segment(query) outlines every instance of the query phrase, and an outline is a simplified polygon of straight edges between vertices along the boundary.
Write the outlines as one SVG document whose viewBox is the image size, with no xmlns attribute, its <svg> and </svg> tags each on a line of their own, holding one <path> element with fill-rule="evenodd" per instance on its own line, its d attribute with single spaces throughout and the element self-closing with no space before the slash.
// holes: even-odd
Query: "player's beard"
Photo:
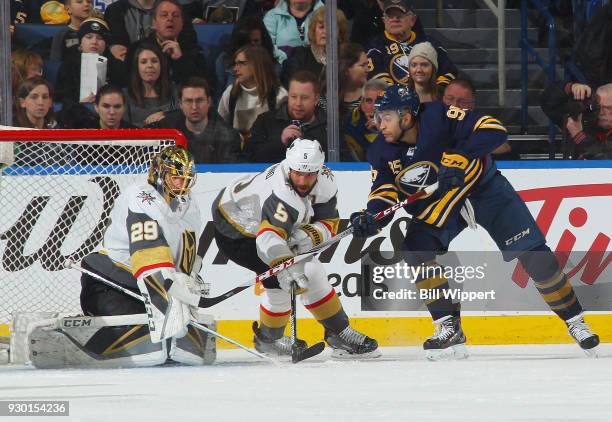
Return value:
<svg viewBox="0 0 612 422">
<path fill-rule="evenodd" d="M 316 180 L 310 187 L 309 187 L 305 185 L 296 185 L 291 179 L 290 182 L 292 186 L 296 193 L 301 197 L 306 197 L 313 189 L 317 182 Z"/>
</svg>

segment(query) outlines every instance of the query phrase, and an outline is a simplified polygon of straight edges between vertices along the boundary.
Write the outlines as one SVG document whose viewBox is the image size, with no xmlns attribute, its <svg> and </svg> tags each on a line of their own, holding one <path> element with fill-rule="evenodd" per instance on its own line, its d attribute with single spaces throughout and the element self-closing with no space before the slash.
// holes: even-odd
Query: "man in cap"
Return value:
<svg viewBox="0 0 612 422">
<path fill-rule="evenodd" d="M 383 5 L 383 21 L 385 29 L 384 33 L 373 40 L 367 51 L 369 60 L 368 79 L 382 79 L 391 84 L 407 84 L 409 76 L 408 57 L 413 46 L 424 41 L 430 41 L 435 48 L 438 55 L 439 67 L 437 71 L 437 84 L 445 85 L 457 76 L 457 69 L 448 57 L 445 49 L 436 41 L 413 30 L 417 20 L 417 16 L 407 0 L 384 0 Z"/>
</svg>

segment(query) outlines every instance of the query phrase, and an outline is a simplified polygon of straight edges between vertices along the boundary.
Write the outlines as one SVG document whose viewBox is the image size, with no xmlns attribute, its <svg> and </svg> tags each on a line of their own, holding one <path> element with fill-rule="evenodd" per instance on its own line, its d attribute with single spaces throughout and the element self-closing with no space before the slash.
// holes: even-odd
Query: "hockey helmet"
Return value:
<svg viewBox="0 0 612 422">
<path fill-rule="evenodd" d="M 287 149 L 285 162 L 291 170 L 302 172 L 318 172 L 323 168 L 325 157 L 322 147 L 317 140 L 304 139 L 300 138 L 296 138 Z"/>
<path fill-rule="evenodd" d="M 149 171 L 148 182 L 157 189 L 160 194 L 166 199 L 168 203 L 174 198 L 186 199 L 191 189 L 195 183 L 196 177 L 194 159 L 191 153 L 181 147 L 175 146 L 169 146 L 164 149 L 154 158 Z M 176 181 L 182 179 L 180 186 Z"/>
<path fill-rule="evenodd" d="M 375 109 L 377 113 L 390 110 L 397 111 L 401 116 L 405 110 L 409 110 L 413 117 L 417 117 L 420 109 L 420 101 L 417 93 L 411 88 L 407 86 L 397 85 L 390 85 L 383 93 L 376 98 Z"/>
</svg>

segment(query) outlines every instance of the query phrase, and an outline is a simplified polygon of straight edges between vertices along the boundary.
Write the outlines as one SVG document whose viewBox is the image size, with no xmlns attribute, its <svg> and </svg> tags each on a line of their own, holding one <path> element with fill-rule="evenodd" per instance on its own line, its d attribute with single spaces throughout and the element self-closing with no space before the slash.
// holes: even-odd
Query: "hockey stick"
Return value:
<svg viewBox="0 0 612 422">
<path fill-rule="evenodd" d="M 297 342 L 297 320 L 296 297 L 296 283 L 292 281 L 290 291 L 290 297 L 291 313 L 290 317 L 291 331 L 291 350 L 292 362 L 294 364 L 319 354 L 325 349 L 325 343 L 321 342 L 317 343 L 314 345 L 303 350 L 298 347 Z"/>
<path fill-rule="evenodd" d="M 111 281 L 95 273 L 84 268 L 68 259 L 65 264 L 65 268 L 71 268 L 88 275 L 105 284 L 127 295 L 144 303 L 145 301 L 142 296 Z M 195 321 L 191 320 L 189 324 L 196 328 L 213 336 L 221 339 L 243 350 L 260 358 L 267 360 L 276 364 L 279 362 L 269 357 L 254 350 L 252 350 L 233 340 Z"/>
<path fill-rule="evenodd" d="M 217 304 L 254 285 L 277 274 L 281 271 L 295 264 L 313 256 L 353 233 L 353 227 L 348 228 L 329 239 L 317 245 L 308 251 L 297 255 L 243 283 L 219 296 L 214 297 L 200 298 L 199 307 L 203 308 L 207 308 Z M 423 190 L 409 196 L 402 201 L 386 209 L 375 214 L 374 218 L 378 221 L 397 211 L 398 210 L 424 196 L 432 193 L 437 189 L 438 183 L 436 182 Z"/>
</svg>

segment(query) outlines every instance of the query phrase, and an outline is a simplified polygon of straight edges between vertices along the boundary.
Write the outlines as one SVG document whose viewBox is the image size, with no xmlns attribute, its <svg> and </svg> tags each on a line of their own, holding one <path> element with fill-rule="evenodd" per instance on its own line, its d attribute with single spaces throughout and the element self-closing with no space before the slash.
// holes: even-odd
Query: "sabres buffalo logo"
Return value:
<svg viewBox="0 0 612 422">
<path fill-rule="evenodd" d="M 434 163 L 427 161 L 421 161 L 413 164 L 404 169 L 396 176 L 395 183 L 399 190 L 407 196 L 414 194 L 433 184 L 437 181 L 438 168 Z M 431 195 L 430 194 L 423 197 L 425 198 Z"/>
<path fill-rule="evenodd" d="M 390 73 L 393 79 L 398 83 L 404 85 L 408 83 L 409 75 L 410 77 L 409 70 L 408 55 L 402 52 L 402 53 L 397 54 L 391 59 L 390 64 Z"/>
</svg>

